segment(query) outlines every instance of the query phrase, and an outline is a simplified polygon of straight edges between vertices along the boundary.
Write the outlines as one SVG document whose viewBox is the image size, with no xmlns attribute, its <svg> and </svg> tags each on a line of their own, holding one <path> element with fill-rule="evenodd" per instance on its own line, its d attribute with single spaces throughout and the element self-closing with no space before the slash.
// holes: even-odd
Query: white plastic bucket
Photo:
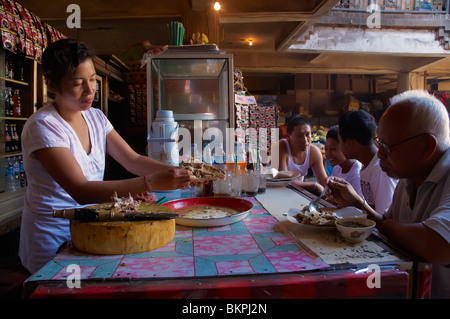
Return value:
<svg viewBox="0 0 450 319">
<path fill-rule="evenodd" d="M 149 154 L 150 157 L 161 162 L 176 166 L 179 166 L 179 155 L 177 143 L 178 143 L 178 123 L 174 121 L 173 115 L 173 111 L 169 110 L 157 111 L 156 117 L 152 124 L 148 138 Z"/>
</svg>

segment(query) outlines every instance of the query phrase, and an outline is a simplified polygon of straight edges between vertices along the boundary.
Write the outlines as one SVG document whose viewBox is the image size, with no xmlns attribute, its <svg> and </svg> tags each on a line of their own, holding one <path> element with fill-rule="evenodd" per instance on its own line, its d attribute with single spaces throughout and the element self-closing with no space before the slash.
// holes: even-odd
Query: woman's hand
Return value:
<svg viewBox="0 0 450 319">
<path fill-rule="evenodd" d="M 327 196 L 327 200 L 333 201 L 339 205 L 344 207 L 349 206 L 354 206 L 359 207 L 363 201 L 353 188 L 352 185 L 345 180 L 337 177 L 333 177 L 328 179 L 328 185 L 331 193 Z"/>
<path fill-rule="evenodd" d="M 176 167 L 172 167 L 167 169 L 146 175 L 145 177 L 148 191 L 156 190 L 160 190 L 162 191 L 166 190 L 183 189 L 189 186 L 191 182 L 195 183 L 196 179 L 189 170 L 181 169 Z"/>
</svg>

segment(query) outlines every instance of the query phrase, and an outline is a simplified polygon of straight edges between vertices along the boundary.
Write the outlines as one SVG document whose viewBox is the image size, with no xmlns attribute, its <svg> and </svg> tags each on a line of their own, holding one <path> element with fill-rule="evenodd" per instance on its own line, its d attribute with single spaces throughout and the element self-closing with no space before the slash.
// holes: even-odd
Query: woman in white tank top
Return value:
<svg viewBox="0 0 450 319">
<path fill-rule="evenodd" d="M 278 170 L 297 171 L 299 172 L 300 178 L 294 181 L 295 184 L 315 193 L 321 193 L 326 183 L 327 174 L 324 167 L 322 155 L 319 149 L 315 146 L 311 144 L 311 127 L 308 121 L 301 117 L 297 117 L 287 122 L 287 127 L 288 139 L 282 139 L 279 144 L 279 165 Z M 318 182 L 307 182 L 303 181 L 304 176 L 306 176 L 309 168 L 311 168 Z"/>
</svg>

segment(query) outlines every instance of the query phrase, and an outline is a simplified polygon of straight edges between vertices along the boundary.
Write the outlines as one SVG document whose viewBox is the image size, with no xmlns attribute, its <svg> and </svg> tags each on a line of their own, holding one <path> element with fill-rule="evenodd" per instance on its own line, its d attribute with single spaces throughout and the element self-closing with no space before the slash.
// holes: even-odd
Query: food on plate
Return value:
<svg viewBox="0 0 450 319">
<path fill-rule="evenodd" d="M 198 181 L 211 181 L 225 178 L 226 174 L 224 170 L 218 167 L 209 164 L 192 162 L 188 163 L 184 162 L 180 164 L 180 168 L 182 168 L 191 171 Z"/>
<path fill-rule="evenodd" d="M 301 224 L 322 226 L 323 225 L 334 225 L 337 218 L 337 215 L 333 212 L 337 209 L 333 207 L 323 207 L 319 208 L 319 212 L 310 213 L 308 206 L 306 206 L 298 213 L 294 216 L 297 221 Z"/>
<path fill-rule="evenodd" d="M 238 210 L 232 208 L 219 206 L 207 205 L 201 205 L 197 206 L 190 206 L 181 208 L 174 211 L 179 214 L 180 218 L 195 219 L 204 219 L 219 218 L 223 218 L 231 216 L 240 213 Z"/>
</svg>

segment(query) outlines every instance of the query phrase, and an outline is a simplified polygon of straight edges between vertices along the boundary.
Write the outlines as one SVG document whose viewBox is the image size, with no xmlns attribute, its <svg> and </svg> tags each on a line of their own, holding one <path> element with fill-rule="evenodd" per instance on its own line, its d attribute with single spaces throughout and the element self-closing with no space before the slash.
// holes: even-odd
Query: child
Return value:
<svg viewBox="0 0 450 319">
<path fill-rule="evenodd" d="M 342 178 L 349 182 L 355 190 L 359 196 L 364 197 L 361 190 L 360 177 L 361 164 L 359 161 L 352 159 L 347 159 L 344 155 L 339 148 L 338 125 L 335 125 L 329 129 L 326 138 L 325 150 L 325 154 L 330 164 L 333 168 L 331 176 Z"/>
</svg>

